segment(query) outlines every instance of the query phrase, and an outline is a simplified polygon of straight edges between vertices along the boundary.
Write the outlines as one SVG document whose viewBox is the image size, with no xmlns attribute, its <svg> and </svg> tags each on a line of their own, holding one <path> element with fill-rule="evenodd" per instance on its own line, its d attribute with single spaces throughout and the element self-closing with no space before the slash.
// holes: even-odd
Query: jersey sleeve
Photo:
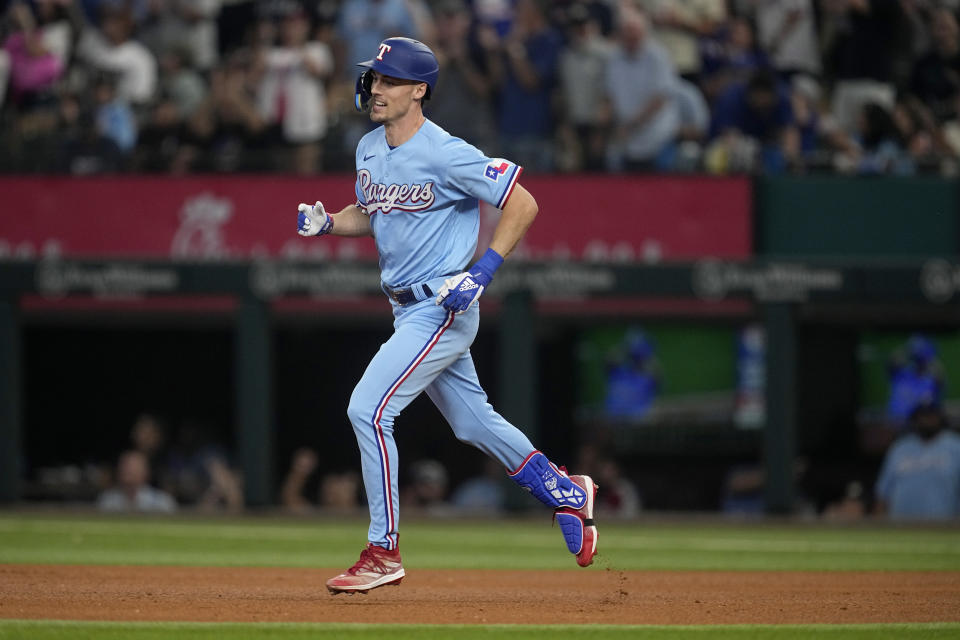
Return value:
<svg viewBox="0 0 960 640">
<path fill-rule="evenodd" d="M 359 174 L 355 183 L 356 205 L 358 207 L 364 211 L 366 211 L 366 206 L 367 204 L 365 196 L 361 188 Z"/>
<path fill-rule="evenodd" d="M 358 170 L 356 174 L 355 191 L 356 200 L 355 204 L 363 213 L 367 214 L 367 206 L 368 202 L 361 183 L 361 171 Z M 363 146 L 363 140 L 361 140 L 356 149 L 355 162 L 356 166 L 360 166 L 360 159 L 363 153 L 361 149 Z"/>
<path fill-rule="evenodd" d="M 460 139 L 452 138 L 441 155 L 442 161 L 446 166 L 448 185 L 466 195 L 490 203 L 499 209 L 503 208 L 512 192 L 523 169 L 519 165 L 501 158 L 489 158 L 476 148 Z"/>
</svg>

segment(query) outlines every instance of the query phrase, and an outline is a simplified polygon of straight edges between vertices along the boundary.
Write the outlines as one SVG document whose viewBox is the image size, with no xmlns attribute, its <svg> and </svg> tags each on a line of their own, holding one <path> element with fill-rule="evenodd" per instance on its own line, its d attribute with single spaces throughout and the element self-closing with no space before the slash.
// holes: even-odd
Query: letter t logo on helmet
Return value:
<svg viewBox="0 0 960 640">
<path fill-rule="evenodd" d="M 376 59 L 382 62 L 384 54 L 390 51 L 392 47 L 384 42 L 379 44 L 379 52 Z"/>
</svg>

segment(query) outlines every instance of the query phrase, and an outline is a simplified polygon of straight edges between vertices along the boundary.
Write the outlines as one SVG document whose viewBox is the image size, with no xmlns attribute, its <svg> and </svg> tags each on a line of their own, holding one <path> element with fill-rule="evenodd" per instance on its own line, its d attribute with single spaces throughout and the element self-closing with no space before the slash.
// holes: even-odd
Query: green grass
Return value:
<svg viewBox="0 0 960 640">
<path fill-rule="evenodd" d="M 127 564 L 206 566 L 340 567 L 354 559 L 365 538 L 366 522 L 361 520 L 241 518 L 225 519 L 118 517 L 79 515 L 39 515 L 9 512 L 0 514 L 0 563 Z M 836 527 L 812 525 L 733 524 L 719 521 L 712 523 L 602 523 L 599 568 L 677 570 L 960 570 L 960 537 L 955 529 L 881 526 Z M 562 638 L 669 640 L 706 637 L 711 640 L 890 639 L 960 639 L 960 623 L 840 625 L 593 626 L 289 624 L 285 623 L 147 623 L 0 620 L 0 640 L 151 640 L 170 637 L 225 640 L 333 638 L 362 639 L 518 638 L 533 640 Z M 405 564 L 422 568 L 516 568 L 577 570 L 564 550 L 560 535 L 544 520 L 511 519 L 493 522 L 439 521 L 409 521 L 402 526 Z"/>
<path fill-rule="evenodd" d="M 295 640 L 313 638 L 363 640 L 379 640 L 387 636 L 392 640 L 429 640 L 451 638 L 466 640 L 498 638 L 520 638 L 524 640 L 589 639 L 673 640 L 708 637 L 712 640 L 804 640 L 810 638 L 845 640 L 955 639 L 960 637 L 960 624 L 948 623 L 920 624 L 673 626 L 604 625 L 582 626 L 548 625 L 533 627 L 509 625 L 466 626 L 460 625 L 392 625 L 388 633 L 383 625 L 347 624 L 305 624 L 125 623 L 26 621 L 0 621 L 0 640 L 160 640 L 172 637 L 202 640 Z"/>
<path fill-rule="evenodd" d="M 216 519 L 65 516 L 47 516 L 0 513 L 0 563 L 189 565 L 193 566 L 254 566 L 336 568 L 354 559 L 366 538 L 365 521 L 299 520 L 258 518 Z M 960 536 L 955 529 L 944 528 L 795 526 L 759 524 L 752 525 L 710 524 L 648 524 L 642 523 L 601 523 L 599 567 L 632 570 L 960 570 Z M 522 519 L 476 522 L 454 521 L 410 521 L 402 524 L 402 546 L 405 564 L 421 568 L 513 568 L 578 570 L 564 551 L 561 536 L 546 516 L 542 521 Z"/>
</svg>

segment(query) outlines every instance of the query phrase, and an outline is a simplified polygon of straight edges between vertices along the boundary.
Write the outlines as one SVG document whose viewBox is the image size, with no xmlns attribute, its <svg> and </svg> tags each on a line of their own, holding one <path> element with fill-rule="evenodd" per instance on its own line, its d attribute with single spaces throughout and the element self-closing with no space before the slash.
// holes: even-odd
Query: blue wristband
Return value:
<svg viewBox="0 0 960 640">
<path fill-rule="evenodd" d="M 485 286 L 489 284 L 493 277 L 494 272 L 503 264 L 504 258 L 492 249 L 488 248 L 486 251 L 470 270 L 470 273 L 476 277 L 481 277 L 486 281 L 480 283 Z"/>
</svg>

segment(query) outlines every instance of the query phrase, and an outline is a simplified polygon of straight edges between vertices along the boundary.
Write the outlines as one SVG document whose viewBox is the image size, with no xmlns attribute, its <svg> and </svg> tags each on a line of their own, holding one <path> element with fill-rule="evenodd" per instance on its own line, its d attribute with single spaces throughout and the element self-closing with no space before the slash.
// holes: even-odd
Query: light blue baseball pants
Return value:
<svg viewBox="0 0 960 640">
<path fill-rule="evenodd" d="M 451 426 L 457 438 L 478 448 L 499 461 L 509 470 L 517 469 L 535 449 L 528 438 L 494 410 L 479 382 L 469 349 L 478 331 L 479 311 L 477 303 L 462 315 L 454 315 L 429 298 L 406 307 L 394 304 L 394 333 L 381 347 L 369 364 L 351 396 L 348 413 L 360 447 L 363 477 L 371 519 L 368 536 L 370 542 L 389 549 L 397 548 L 399 511 L 398 486 L 398 455 L 393 433 L 395 417 L 424 390 Z"/>
</svg>

